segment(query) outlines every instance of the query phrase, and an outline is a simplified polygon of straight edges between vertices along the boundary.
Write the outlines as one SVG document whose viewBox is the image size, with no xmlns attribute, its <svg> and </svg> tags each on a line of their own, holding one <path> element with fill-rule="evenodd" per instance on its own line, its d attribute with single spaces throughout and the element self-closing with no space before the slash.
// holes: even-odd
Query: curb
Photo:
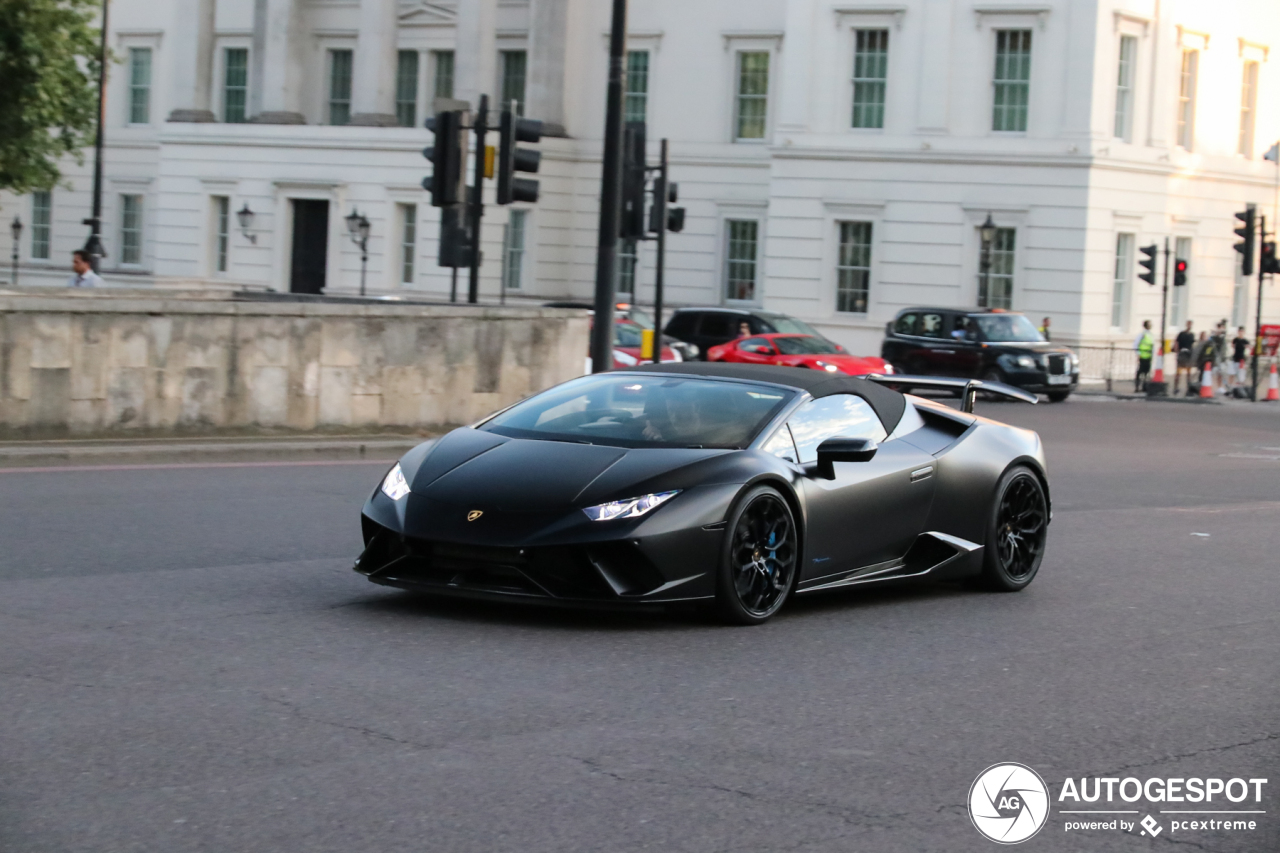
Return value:
<svg viewBox="0 0 1280 853">
<path fill-rule="evenodd" d="M 398 455 L 427 439 L 423 436 L 406 435 L 402 436 L 384 436 L 262 439 L 163 439 L 71 440 L 12 442 L 0 442 L 0 462 L 18 463 L 63 460 L 102 460 L 110 458 L 124 458 L 239 456 L 322 454 L 353 457 Z"/>
</svg>

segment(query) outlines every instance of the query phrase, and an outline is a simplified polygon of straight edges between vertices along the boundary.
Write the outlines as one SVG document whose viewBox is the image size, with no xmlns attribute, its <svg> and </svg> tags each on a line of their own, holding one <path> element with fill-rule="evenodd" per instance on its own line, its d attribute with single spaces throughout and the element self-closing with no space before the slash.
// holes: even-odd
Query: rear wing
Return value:
<svg viewBox="0 0 1280 853">
<path fill-rule="evenodd" d="M 891 375 L 870 374 L 862 378 L 900 390 L 921 389 L 951 390 L 961 392 L 962 401 L 961 410 L 967 413 L 972 413 L 978 391 L 1032 404 L 1036 404 L 1039 400 L 1036 395 L 1004 383 L 973 379 L 895 374 Z"/>
</svg>

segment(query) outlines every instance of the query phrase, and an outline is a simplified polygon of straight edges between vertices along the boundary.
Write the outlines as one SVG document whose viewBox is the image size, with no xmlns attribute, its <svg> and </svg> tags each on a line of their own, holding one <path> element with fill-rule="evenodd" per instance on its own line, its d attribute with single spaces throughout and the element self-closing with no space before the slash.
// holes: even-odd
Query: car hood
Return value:
<svg viewBox="0 0 1280 853">
<path fill-rule="evenodd" d="M 632 496 L 631 489 L 647 487 L 658 477 L 732 451 L 708 449 L 625 448 L 569 442 L 518 439 L 462 427 L 441 438 L 426 454 L 414 472 L 404 471 L 412 493 L 433 503 L 486 511 L 549 513 Z"/>
</svg>

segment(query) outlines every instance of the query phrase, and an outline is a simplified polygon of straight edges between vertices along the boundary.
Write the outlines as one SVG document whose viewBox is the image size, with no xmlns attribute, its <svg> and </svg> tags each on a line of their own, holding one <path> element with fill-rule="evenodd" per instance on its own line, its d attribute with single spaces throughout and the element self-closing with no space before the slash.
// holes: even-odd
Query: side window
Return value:
<svg viewBox="0 0 1280 853">
<path fill-rule="evenodd" d="M 761 352 L 761 348 L 771 354 L 773 353 L 773 348 L 767 339 L 759 337 L 743 339 L 738 345 L 738 348 L 744 350 L 752 352 Z"/>
<path fill-rule="evenodd" d="M 894 326 L 894 333 L 901 335 L 916 335 L 916 330 L 917 315 L 913 313 L 908 313 L 899 317 Z"/>
<path fill-rule="evenodd" d="M 794 463 L 797 462 L 798 455 L 788 426 L 783 424 L 761 448 L 765 452 Z"/>
<path fill-rule="evenodd" d="M 716 312 L 703 314 L 699 330 L 700 335 L 713 338 L 730 339 L 737 337 L 736 317 L 725 313 Z"/>
<path fill-rule="evenodd" d="M 802 465 L 816 461 L 817 447 L 824 440 L 834 437 L 867 438 L 877 441 L 883 441 L 887 434 L 877 415 L 868 403 L 860 397 L 850 394 L 837 394 L 810 401 L 802 406 L 788 422 Z"/>
<path fill-rule="evenodd" d="M 934 313 L 927 313 L 920 316 L 919 330 L 917 334 L 924 337 L 939 338 L 943 337 L 943 324 L 944 318 L 942 314 Z"/>
<path fill-rule="evenodd" d="M 978 331 L 976 322 L 972 318 L 965 316 L 956 316 L 954 323 L 954 328 L 952 333 L 952 337 L 959 340 L 972 341 L 977 341 L 978 337 Z"/>
</svg>

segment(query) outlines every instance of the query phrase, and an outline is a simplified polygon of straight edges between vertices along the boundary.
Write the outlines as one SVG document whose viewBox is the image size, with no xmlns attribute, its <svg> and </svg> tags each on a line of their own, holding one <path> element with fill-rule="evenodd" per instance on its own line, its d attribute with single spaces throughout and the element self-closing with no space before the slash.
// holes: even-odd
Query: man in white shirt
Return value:
<svg viewBox="0 0 1280 853">
<path fill-rule="evenodd" d="M 68 279 L 67 286 L 74 288 L 104 286 L 105 282 L 98 274 L 93 271 L 88 253 L 83 250 L 74 250 L 72 263 L 74 274 Z"/>
</svg>

